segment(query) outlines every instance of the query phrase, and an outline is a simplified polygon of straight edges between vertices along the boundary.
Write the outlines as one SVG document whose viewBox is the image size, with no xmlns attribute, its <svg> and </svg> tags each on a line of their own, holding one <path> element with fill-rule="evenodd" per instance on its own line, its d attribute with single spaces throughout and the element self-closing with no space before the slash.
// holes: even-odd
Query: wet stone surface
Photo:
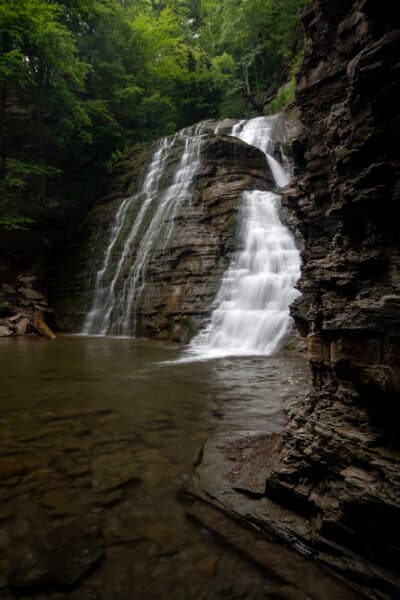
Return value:
<svg viewBox="0 0 400 600">
<path fill-rule="evenodd" d="M 0 349 L 3 388 L 0 418 L 0 600 L 25 599 L 117 600 L 142 599 L 293 598 L 293 584 L 285 584 L 222 542 L 206 527 L 186 518 L 194 500 L 182 491 L 188 481 L 200 447 L 216 428 L 242 435 L 249 431 L 261 436 L 282 429 L 283 419 L 282 403 L 303 385 L 305 370 L 303 363 L 293 359 L 225 359 L 181 364 L 165 363 L 179 357 L 180 350 L 130 340 L 66 337 L 53 344 L 44 340 L 1 340 Z"/>
</svg>

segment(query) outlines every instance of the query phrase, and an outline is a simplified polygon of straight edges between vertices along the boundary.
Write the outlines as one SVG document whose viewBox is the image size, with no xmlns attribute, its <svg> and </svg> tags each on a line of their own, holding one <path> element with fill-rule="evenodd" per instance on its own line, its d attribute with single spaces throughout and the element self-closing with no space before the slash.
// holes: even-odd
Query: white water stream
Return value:
<svg viewBox="0 0 400 600">
<path fill-rule="evenodd" d="M 124 334 L 111 320 L 112 314 L 119 314 L 118 321 L 122 320 L 124 311 L 122 294 L 116 292 L 116 287 L 122 270 L 130 254 L 131 248 L 138 235 L 146 213 L 156 198 L 160 182 L 167 160 L 176 140 L 176 136 L 162 139 L 152 158 L 142 185 L 142 189 L 136 194 L 123 200 L 116 214 L 102 268 L 97 272 L 92 306 L 85 319 L 82 333 L 102 335 L 113 334 Z M 128 232 L 126 232 L 127 221 L 130 216 L 132 207 L 141 202 L 141 204 L 136 216 Z M 119 259 L 115 257 L 114 251 L 120 251 Z M 116 248 L 122 242 L 121 248 Z"/>
<path fill-rule="evenodd" d="M 145 283 L 147 263 L 152 251 L 157 247 L 165 248 L 172 233 L 175 218 L 181 204 L 190 197 L 190 187 L 200 165 L 200 156 L 203 130 L 207 123 L 201 123 L 178 132 L 175 136 L 162 139 L 151 160 L 140 191 L 133 196 L 123 200 L 116 214 L 103 264 L 96 276 L 92 307 L 88 313 L 81 333 L 99 335 L 132 336 L 135 332 L 135 306 L 140 298 Z M 160 194 L 160 185 L 173 151 L 178 142 L 183 143 L 183 152 L 172 183 Z M 137 248 L 135 257 L 130 256 L 135 243 Z M 132 211 L 136 208 L 136 215 L 132 220 Z M 147 228 L 142 226 L 149 220 Z"/>
<path fill-rule="evenodd" d="M 256 190 L 244 193 L 239 215 L 240 221 L 239 248 L 223 278 L 208 326 L 195 337 L 190 346 L 189 354 L 203 357 L 242 354 L 271 354 L 279 345 L 290 325 L 289 305 L 299 293 L 294 289 L 300 274 L 300 257 L 292 236 L 279 218 L 280 198 L 277 193 Z M 164 250 L 173 234 L 174 221 L 183 203 L 190 201 L 192 183 L 200 165 L 201 148 L 205 133 L 210 131 L 210 122 L 205 122 L 181 131 L 174 136 L 161 140 L 153 156 L 139 192 L 121 202 L 115 217 L 102 266 L 96 275 L 92 306 L 86 317 L 83 329 L 84 334 L 133 336 L 135 332 L 136 307 L 145 285 L 148 261 L 155 250 Z M 290 175 L 272 155 L 281 135 L 281 121 L 275 117 L 260 117 L 230 125 L 228 133 L 223 121 L 214 128 L 214 134 L 221 130 L 261 149 L 265 154 L 277 187 L 283 187 L 290 181 Z M 183 146 L 179 163 L 172 181 L 163 191 L 162 181 L 174 153 L 179 145 Z"/>
<path fill-rule="evenodd" d="M 239 248 L 223 278 L 213 309 L 209 325 L 192 340 L 189 353 L 205 358 L 232 355 L 271 355 L 278 347 L 291 325 L 289 306 L 299 294 L 295 286 L 300 277 L 301 260 L 292 235 L 280 219 L 280 196 L 276 193 L 255 190 L 244 193 L 240 216 L 240 229 Z M 231 134 L 260 149 L 265 153 L 277 187 L 283 187 L 289 183 L 290 175 L 271 154 L 276 144 L 276 128 L 279 123 L 275 118 L 259 117 L 246 122 L 240 122 L 232 128 Z"/>
<path fill-rule="evenodd" d="M 300 275 L 300 264 L 299 253 L 287 228 L 279 220 L 279 196 L 271 192 L 252 191 L 244 193 L 240 217 L 241 224 L 240 247 L 224 276 L 217 296 L 209 325 L 192 342 L 190 351 L 205 357 L 213 357 L 231 355 L 253 355 L 262 354 L 269 355 L 275 351 L 288 329 L 290 322 L 289 306 L 298 294 L 295 285 Z"/>
</svg>

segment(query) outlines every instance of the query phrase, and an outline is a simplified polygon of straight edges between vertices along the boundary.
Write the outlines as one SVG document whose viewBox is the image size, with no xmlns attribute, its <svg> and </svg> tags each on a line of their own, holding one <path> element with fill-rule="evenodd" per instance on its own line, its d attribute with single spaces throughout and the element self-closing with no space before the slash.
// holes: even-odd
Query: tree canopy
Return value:
<svg viewBox="0 0 400 600">
<path fill-rule="evenodd" d="M 24 219 L 12 210 L 17 196 L 25 189 L 40 202 L 46 202 L 48 179 L 62 176 L 71 178 L 88 171 L 95 177 L 111 157 L 130 145 L 172 133 L 182 127 L 208 117 L 244 117 L 255 111 L 261 113 L 288 75 L 295 54 L 299 12 L 304 1 L 300 0 L 2 0 L 0 7 L 0 223 L 17 227 L 24 224 Z"/>
</svg>

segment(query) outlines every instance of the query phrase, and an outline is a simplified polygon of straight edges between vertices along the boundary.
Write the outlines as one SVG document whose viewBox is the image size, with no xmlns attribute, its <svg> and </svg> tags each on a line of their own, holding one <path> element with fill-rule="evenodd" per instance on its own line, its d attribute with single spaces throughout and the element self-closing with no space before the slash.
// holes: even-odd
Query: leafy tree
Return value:
<svg viewBox="0 0 400 600">
<path fill-rule="evenodd" d="M 11 200 L 26 188 L 25 183 L 29 181 L 40 199 L 45 200 L 47 178 L 54 173 L 47 161 L 59 144 L 55 124 L 59 122 L 60 111 L 77 122 L 83 116 L 74 91 L 83 88 L 86 66 L 78 57 L 73 34 L 59 21 L 60 9 L 54 4 L 41 2 L 37 0 L 6 0 L 0 7 L 0 45 L 2 49 L 0 63 L 0 81 L 1 93 L 0 116 L 2 144 L 1 151 L 1 205 L 2 223 L 6 222 L 9 214 L 8 226 L 14 226 L 28 221 L 19 216 L 18 208 Z"/>
<path fill-rule="evenodd" d="M 244 98 L 257 113 L 262 114 L 267 103 L 272 99 L 278 88 L 288 76 L 289 65 L 296 52 L 295 43 L 298 34 L 299 14 L 305 0 L 223 0 L 217 3 L 212 0 L 203 0 L 204 22 L 201 34 L 203 42 L 208 48 L 209 52 L 214 55 L 213 66 L 216 79 L 226 84 L 219 71 L 221 59 L 225 65 L 230 57 L 229 85 L 225 98 Z M 243 106 L 238 101 L 237 106 Z"/>
</svg>

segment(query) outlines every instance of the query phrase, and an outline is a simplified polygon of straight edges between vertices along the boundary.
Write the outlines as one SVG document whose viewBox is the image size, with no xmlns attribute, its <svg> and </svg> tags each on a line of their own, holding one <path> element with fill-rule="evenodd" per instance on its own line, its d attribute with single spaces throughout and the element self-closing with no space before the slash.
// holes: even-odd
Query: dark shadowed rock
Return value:
<svg viewBox="0 0 400 600">
<path fill-rule="evenodd" d="M 47 296 L 44 290 L 43 281 L 38 281 L 38 276 L 34 275 L 15 274 L 15 266 L 12 270 L 12 273 L 7 273 L 7 269 L 3 266 L 3 277 L 8 277 L 12 285 L 6 284 L 1 285 L 0 292 L 0 306 L 2 319 L 0 319 L 0 337 L 13 336 L 23 336 L 27 334 L 34 334 L 45 335 L 38 323 L 38 314 L 43 322 L 43 313 L 50 314 L 53 312 L 49 307 L 47 303 Z"/>
<path fill-rule="evenodd" d="M 399 98 L 400 94 L 399 8 L 396 2 L 383 5 L 365 0 L 335 2 L 320 0 L 309 3 L 303 17 L 309 41 L 298 82 L 297 101 L 304 127 L 301 136 L 294 142 L 292 154 L 296 165 L 296 178 L 283 203 L 293 213 L 303 241 L 302 297 L 297 300 L 292 311 L 300 331 L 306 338 L 314 385 L 307 397 L 290 402 L 281 448 L 267 449 L 257 458 L 259 444 L 255 440 L 246 460 L 237 442 L 224 449 L 210 441 L 198 472 L 203 491 L 223 504 L 227 510 L 295 546 L 301 552 L 311 555 L 368 597 L 385 600 L 400 597 L 400 403 L 400 254 L 398 219 L 400 156 Z M 233 461 L 226 460 L 226 452 L 232 453 Z"/>
</svg>

